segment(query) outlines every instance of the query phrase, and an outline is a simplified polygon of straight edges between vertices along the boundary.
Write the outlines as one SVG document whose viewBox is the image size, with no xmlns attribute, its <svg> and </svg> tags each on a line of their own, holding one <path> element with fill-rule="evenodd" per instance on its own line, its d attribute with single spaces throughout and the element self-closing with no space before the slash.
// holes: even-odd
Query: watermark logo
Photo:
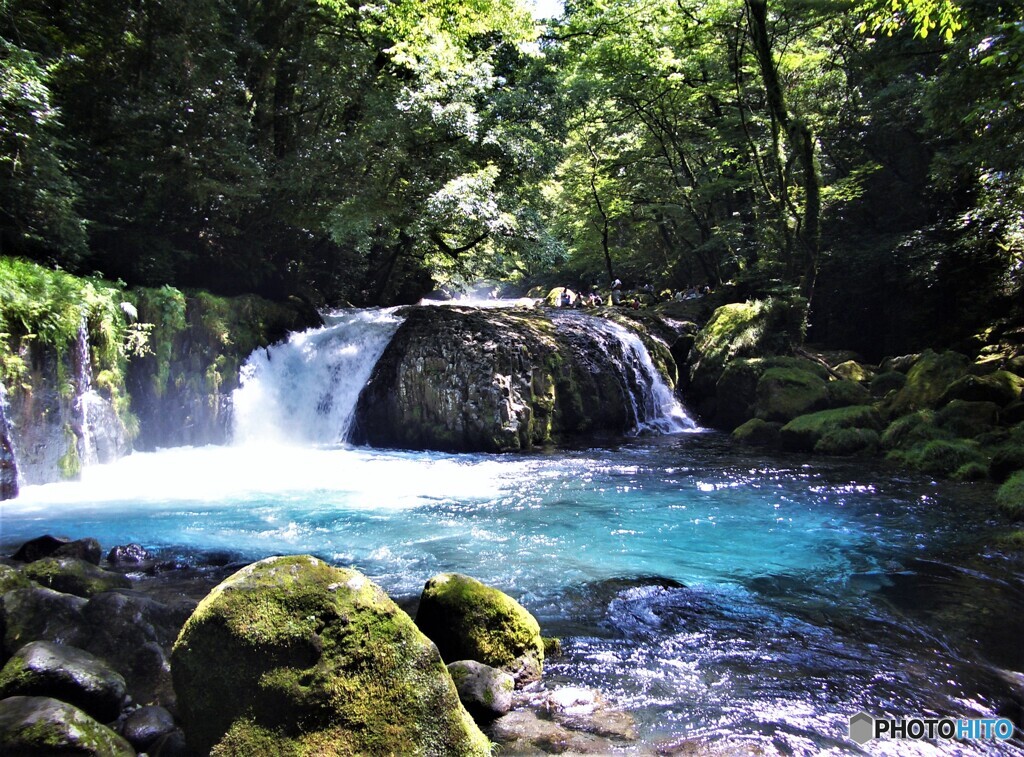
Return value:
<svg viewBox="0 0 1024 757">
<path fill-rule="evenodd" d="M 1014 734 L 1014 724 L 1008 718 L 876 718 L 862 711 L 850 717 L 848 734 L 850 739 L 860 745 L 876 739 L 921 740 L 925 739 L 960 740 L 1009 740 Z"/>
</svg>

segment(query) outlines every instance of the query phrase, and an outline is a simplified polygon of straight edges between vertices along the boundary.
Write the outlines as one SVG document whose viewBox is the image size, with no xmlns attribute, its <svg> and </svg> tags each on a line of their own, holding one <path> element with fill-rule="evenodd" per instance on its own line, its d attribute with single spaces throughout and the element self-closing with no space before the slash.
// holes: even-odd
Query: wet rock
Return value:
<svg viewBox="0 0 1024 757">
<path fill-rule="evenodd" d="M 176 728 L 173 717 L 167 709 L 159 706 L 145 706 L 134 711 L 125 719 L 121 727 L 121 733 L 136 750 L 145 751 L 152 745 L 162 738 L 172 733 Z"/>
<path fill-rule="evenodd" d="M 551 720 L 541 718 L 537 713 L 531 710 L 516 710 L 495 720 L 488 729 L 488 734 L 496 741 L 500 742 L 499 754 L 575 753 L 580 754 L 613 754 L 622 746 L 604 736 L 573 730 Z"/>
<path fill-rule="evenodd" d="M 58 549 L 68 543 L 68 540 L 55 537 L 51 535 L 44 535 L 28 541 L 27 541 L 12 555 L 12 559 L 23 562 L 30 562 L 50 556 Z"/>
<path fill-rule="evenodd" d="M 131 586 L 130 580 L 123 575 L 102 569 L 92 563 L 78 558 L 53 556 L 40 559 L 29 564 L 23 571 L 24 575 L 39 584 L 48 588 L 82 597 L 89 597 L 102 592 Z"/>
<path fill-rule="evenodd" d="M 311 556 L 267 558 L 235 573 L 205 598 L 185 625 L 172 651 L 172 668 L 181 721 L 192 750 L 205 754 L 215 747 L 226 754 L 311 753 L 328 743 L 337 754 L 371 753 L 488 755 L 489 743 L 461 705 L 451 679 L 434 646 L 377 585 L 356 571 L 334 568 Z"/>
<path fill-rule="evenodd" d="M 184 733 L 180 728 L 179 727 L 167 734 L 160 737 L 148 748 L 147 753 L 150 757 L 191 757 Z"/>
<path fill-rule="evenodd" d="M 124 679 L 105 662 L 83 650 L 46 641 L 36 641 L 26 645 L 16 652 L 0 671 L 0 698 L 15 696 L 38 696 L 51 697 L 74 705 L 101 722 L 108 722 L 118 718 L 127 692 Z"/>
<path fill-rule="evenodd" d="M 102 549 L 98 541 L 93 538 L 85 538 L 69 542 L 59 547 L 51 556 L 54 557 L 63 557 L 79 559 L 98 566 L 102 556 Z"/>
<path fill-rule="evenodd" d="M 125 739 L 72 705 L 47 697 L 16 696 L 0 700 L 0 741 L 7 755 L 78 755 L 100 757 L 134 757 L 136 752 Z"/>
<path fill-rule="evenodd" d="M 562 687 L 549 692 L 545 704 L 546 708 L 560 724 L 576 730 L 630 742 L 637 738 L 635 721 L 629 713 L 610 707 L 599 692 L 581 687 Z"/>
<path fill-rule="evenodd" d="M 31 587 L 33 584 L 18 571 L 8 565 L 0 564 L 0 596 L 13 589 Z"/>
<path fill-rule="evenodd" d="M 83 617 L 89 628 L 88 638 L 83 644 L 84 648 L 109 662 L 124 675 L 130 693 L 135 701 L 160 703 L 166 705 L 175 703 L 168 656 L 171 646 L 195 605 L 188 601 L 165 604 L 143 594 L 131 591 L 104 592 L 90 599 L 83 609 Z"/>
<path fill-rule="evenodd" d="M 7 395 L 5 386 L 0 381 L 0 500 L 10 499 L 16 497 L 19 491 L 17 462 L 14 452 L 14 445 L 13 438 L 7 417 Z"/>
<path fill-rule="evenodd" d="M 843 378 L 854 382 L 865 383 L 872 381 L 875 376 L 874 372 L 857 361 L 851 360 L 847 360 L 834 366 L 833 371 Z"/>
<path fill-rule="evenodd" d="M 79 647 L 88 634 L 84 630 L 83 610 L 88 601 L 83 598 L 40 587 L 34 587 L 11 590 L 0 598 L 0 626 L 3 630 L 3 646 L 8 655 L 12 654 L 30 641 L 45 640 Z"/>
<path fill-rule="evenodd" d="M 471 713 L 478 716 L 491 717 L 507 713 L 512 706 L 515 681 L 511 674 L 472 660 L 455 661 L 447 666 L 462 702 Z"/>
<path fill-rule="evenodd" d="M 537 620 L 516 601 L 502 592 L 465 575 L 449 573 L 433 577 L 425 584 L 416 618 L 417 626 L 434 641 L 444 660 L 473 660 L 511 672 L 518 684 L 538 680 L 541 675 L 544 656 L 544 647 Z"/>
<path fill-rule="evenodd" d="M 138 565 L 149 561 L 154 558 L 145 548 L 140 545 L 135 543 L 124 545 L 119 545 L 114 547 L 108 552 L 107 561 L 113 565 Z"/>
</svg>

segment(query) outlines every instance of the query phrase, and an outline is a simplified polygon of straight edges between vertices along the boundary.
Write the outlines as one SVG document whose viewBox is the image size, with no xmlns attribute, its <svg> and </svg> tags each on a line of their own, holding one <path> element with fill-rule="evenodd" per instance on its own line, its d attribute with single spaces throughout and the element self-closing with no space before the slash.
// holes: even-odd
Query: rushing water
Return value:
<svg viewBox="0 0 1024 757">
<path fill-rule="evenodd" d="M 999 523 L 988 494 L 966 486 L 942 485 L 859 463 L 762 456 L 735 449 L 726 437 L 711 433 L 642 436 L 620 446 L 495 456 L 383 451 L 326 444 L 345 419 L 334 416 L 321 433 L 284 444 L 253 422 L 244 442 L 231 447 L 163 450 L 85 469 L 81 482 L 26 487 L 19 498 L 2 504 L 0 547 L 6 550 L 43 532 L 98 539 L 107 547 L 134 541 L 173 556 L 225 551 L 241 562 L 275 554 L 308 552 L 367 573 L 399 599 L 415 597 L 428 577 L 443 571 L 465 572 L 512 594 L 537 616 L 545 634 L 563 638 L 563 654 L 546 665 L 546 685 L 591 686 L 637 719 L 642 747 L 668 750 L 691 738 L 782 754 L 857 751 L 846 737 L 847 718 L 857 711 L 911 717 L 1019 717 L 1006 677 L 1024 667 L 1024 597 L 1020 564 L 990 548 Z M 870 753 L 1016 753 L 1022 744 L 1012 743 L 873 742 Z M 328 329 L 307 336 L 331 353 L 362 349 L 377 338 L 339 343 Z M 281 354 L 254 356 L 257 373 L 290 353 L 301 364 L 302 344 Z M 266 413 L 264 419 L 302 417 L 301 403 Z M 295 368 L 290 387 L 310 378 Z M 331 385 L 331 370 L 310 385 Z M 275 396 L 268 386 L 244 388 Z M 285 391 L 274 402 L 292 402 Z"/>
</svg>

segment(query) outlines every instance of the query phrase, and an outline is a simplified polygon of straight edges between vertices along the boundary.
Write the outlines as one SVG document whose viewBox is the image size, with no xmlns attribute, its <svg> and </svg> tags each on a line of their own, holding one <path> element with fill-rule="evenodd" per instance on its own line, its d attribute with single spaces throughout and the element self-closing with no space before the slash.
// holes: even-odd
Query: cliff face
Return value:
<svg viewBox="0 0 1024 757">
<path fill-rule="evenodd" d="M 218 297 L 202 292 L 185 294 L 166 287 L 162 290 L 142 290 L 139 297 L 139 319 L 154 325 L 147 354 L 129 361 L 126 382 L 133 410 L 140 422 L 135 447 L 142 450 L 173 446 L 219 444 L 229 441 L 231 422 L 231 393 L 239 386 L 239 369 L 254 350 L 282 339 L 290 332 L 321 324 L 317 313 L 298 302 L 276 303 L 254 296 Z"/>
<path fill-rule="evenodd" d="M 352 442 L 374 445 L 418 449 L 491 452 L 521 450 L 582 434 L 624 434 L 647 420 L 637 394 L 644 391 L 628 348 L 604 320 L 575 314 L 549 314 L 532 310 L 479 310 L 445 307 L 412 309 L 381 358 L 360 397 Z"/>
</svg>

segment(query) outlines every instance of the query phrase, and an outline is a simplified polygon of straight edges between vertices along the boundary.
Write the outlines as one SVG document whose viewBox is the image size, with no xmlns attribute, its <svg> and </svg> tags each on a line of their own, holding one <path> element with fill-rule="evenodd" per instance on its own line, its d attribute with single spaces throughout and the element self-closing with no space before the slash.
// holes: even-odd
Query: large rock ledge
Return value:
<svg viewBox="0 0 1024 757">
<path fill-rule="evenodd" d="M 555 315 L 531 310 L 480 310 L 457 308 L 413 308 L 385 351 L 360 397 L 352 441 L 376 446 L 434 450 L 496 452 L 522 450 L 585 434 L 624 434 L 641 422 L 631 398 L 639 389 L 620 341 L 595 324 L 607 323 L 576 314 Z M 672 361 L 664 345 L 661 364 Z"/>
</svg>

